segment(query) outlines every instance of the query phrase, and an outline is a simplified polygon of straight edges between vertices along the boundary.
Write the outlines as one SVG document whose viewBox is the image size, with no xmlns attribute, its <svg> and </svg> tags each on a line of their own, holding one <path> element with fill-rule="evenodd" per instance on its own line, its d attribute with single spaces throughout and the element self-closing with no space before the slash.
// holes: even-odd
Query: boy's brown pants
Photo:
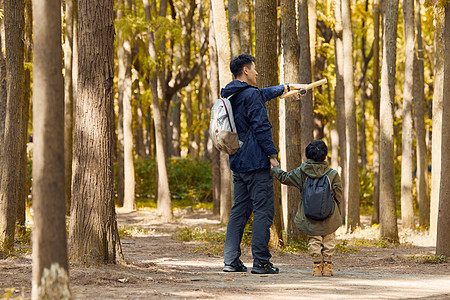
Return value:
<svg viewBox="0 0 450 300">
<path fill-rule="evenodd" d="M 308 246 L 309 252 L 314 262 L 319 261 L 324 261 L 331 262 L 335 249 L 336 242 L 335 239 L 335 232 L 324 236 L 308 236 Z"/>
</svg>

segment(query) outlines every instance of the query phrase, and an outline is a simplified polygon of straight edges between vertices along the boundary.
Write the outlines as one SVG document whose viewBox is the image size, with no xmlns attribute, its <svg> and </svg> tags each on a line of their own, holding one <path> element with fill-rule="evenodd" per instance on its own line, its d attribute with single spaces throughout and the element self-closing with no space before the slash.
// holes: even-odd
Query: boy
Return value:
<svg viewBox="0 0 450 300">
<path fill-rule="evenodd" d="M 321 221 L 313 220 L 305 216 L 304 205 L 301 197 L 297 213 L 294 222 L 302 232 L 308 235 L 308 246 L 309 252 L 313 259 L 313 276 L 333 276 L 332 265 L 332 259 L 335 249 L 335 232 L 342 224 L 342 219 L 340 211 L 340 205 L 342 197 L 342 185 L 340 177 L 337 171 L 329 167 L 326 161 L 327 153 L 327 146 L 322 140 L 315 140 L 306 147 L 306 162 L 301 164 L 301 166 L 289 172 L 286 172 L 276 166 L 271 169 L 272 175 L 278 179 L 283 184 L 296 186 L 302 194 L 306 178 L 319 178 L 323 176 L 328 176 L 331 187 L 332 200 L 335 208 L 331 215 Z"/>
</svg>

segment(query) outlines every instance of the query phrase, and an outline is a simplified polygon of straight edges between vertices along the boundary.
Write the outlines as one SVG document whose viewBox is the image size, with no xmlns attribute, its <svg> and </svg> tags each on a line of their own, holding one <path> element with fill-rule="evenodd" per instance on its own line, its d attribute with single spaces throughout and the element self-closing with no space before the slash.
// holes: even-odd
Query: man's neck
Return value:
<svg viewBox="0 0 450 300">
<path fill-rule="evenodd" d="M 250 84 L 247 80 L 246 78 L 241 76 L 242 77 L 236 77 L 238 78 L 234 79 L 242 82 L 247 82 L 245 83 Z"/>
</svg>

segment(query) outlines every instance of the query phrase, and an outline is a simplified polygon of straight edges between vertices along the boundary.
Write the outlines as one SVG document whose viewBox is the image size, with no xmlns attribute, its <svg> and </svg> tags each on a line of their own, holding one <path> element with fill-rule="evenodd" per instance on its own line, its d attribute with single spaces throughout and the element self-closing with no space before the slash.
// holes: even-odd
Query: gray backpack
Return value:
<svg viewBox="0 0 450 300">
<path fill-rule="evenodd" d="M 332 196 L 332 192 L 331 183 L 327 175 L 331 170 L 331 168 L 326 174 L 319 178 L 315 178 L 307 177 L 304 186 L 302 195 L 302 199 L 305 213 L 306 217 L 317 221 L 321 221 L 326 219 L 334 213 L 334 202 Z"/>
</svg>

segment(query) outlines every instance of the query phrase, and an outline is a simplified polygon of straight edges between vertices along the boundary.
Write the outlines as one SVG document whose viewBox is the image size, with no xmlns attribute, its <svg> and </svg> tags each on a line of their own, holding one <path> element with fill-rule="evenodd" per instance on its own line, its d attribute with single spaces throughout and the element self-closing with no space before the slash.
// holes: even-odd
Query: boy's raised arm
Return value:
<svg viewBox="0 0 450 300">
<path fill-rule="evenodd" d="M 277 167 L 273 167 L 272 169 L 271 167 L 271 174 L 276 178 L 283 184 L 297 187 L 298 188 L 299 188 L 301 192 L 303 188 L 302 183 L 301 173 L 299 168 L 292 170 L 288 172 L 283 171 L 281 168 Z"/>
</svg>

